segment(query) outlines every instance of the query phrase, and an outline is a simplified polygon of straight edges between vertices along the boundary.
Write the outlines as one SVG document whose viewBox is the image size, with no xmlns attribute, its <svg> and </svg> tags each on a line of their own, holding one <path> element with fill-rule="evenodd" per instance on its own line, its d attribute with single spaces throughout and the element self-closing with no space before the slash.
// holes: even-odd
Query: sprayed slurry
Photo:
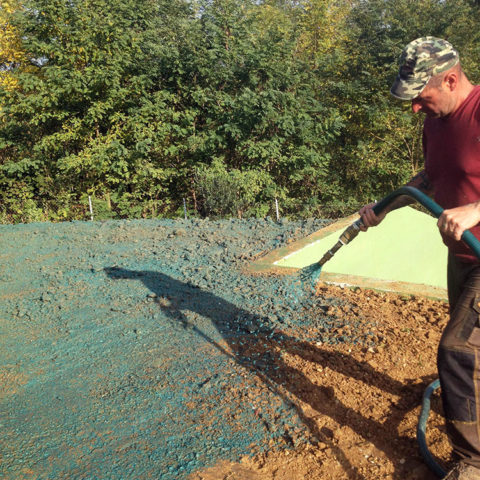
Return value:
<svg viewBox="0 0 480 480">
<path fill-rule="evenodd" d="M 0 422 L 2 426 L 0 476 L 5 479 L 96 478 L 121 479 L 184 479 L 191 472 L 222 459 L 237 460 L 241 455 L 278 446 L 291 446 L 311 435 L 290 398 L 301 397 L 301 378 L 292 383 L 292 370 L 285 357 L 302 354 L 306 340 L 339 341 L 328 337 L 332 326 L 322 314 L 329 305 L 311 295 L 291 295 L 292 276 L 266 277 L 243 275 L 242 270 L 259 251 L 275 249 L 291 239 L 305 236 L 325 224 L 317 221 L 278 224 L 269 220 L 241 221 L 204 221 L 139 221 L 125 221 L 1 226 L 0 281 L 0 355 L 1 359 Z"/>
</svg>

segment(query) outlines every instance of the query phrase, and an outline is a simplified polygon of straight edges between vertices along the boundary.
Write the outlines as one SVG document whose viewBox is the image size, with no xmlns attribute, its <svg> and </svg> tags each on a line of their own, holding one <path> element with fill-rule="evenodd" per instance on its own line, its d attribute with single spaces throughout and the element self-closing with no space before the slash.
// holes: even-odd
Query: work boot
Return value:
<svg viewBox="0 0 480 480">
<path fill-rule="evenodd" d="M 457 463 L 447 474 L 443 480 L 480 480 L 480 469 L 464 463 Z"/>
</svg>

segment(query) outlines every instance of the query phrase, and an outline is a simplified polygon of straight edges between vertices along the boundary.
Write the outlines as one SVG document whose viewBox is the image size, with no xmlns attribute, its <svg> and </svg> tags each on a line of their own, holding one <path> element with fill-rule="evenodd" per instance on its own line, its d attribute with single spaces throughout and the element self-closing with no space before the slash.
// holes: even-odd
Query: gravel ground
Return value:
<svg viewBox="0 0 480 480">
<path fill-rule="evenodd" d="M 286 348 L 291 353 L 312 342 L 368 341 L 369 331 L 360 339 L 354 331 L 337 334 L 338 326 L 344 321 L 327 315 L 328 308 L 339 304 L 339 299 L 291 295 L 291 277 L 262 277 L 245 274 L 245 267 L 262 252 L 273 249 L 320 229 L 327 221 L 275 222 L 268 219 L 219 221 L 201 220 L 162 220 L 86 222 L 0 226 L 0 365 L 0 423 L 3 429 L 0 444 L 0 472 L 3 479 L 181 479 L 220 460 L 237 461 L 242 455 L 298 446 L 312 441 L 312 433 L 288 392 L 288 377 L 295 373 L 285 360 Z"/>
</svg>

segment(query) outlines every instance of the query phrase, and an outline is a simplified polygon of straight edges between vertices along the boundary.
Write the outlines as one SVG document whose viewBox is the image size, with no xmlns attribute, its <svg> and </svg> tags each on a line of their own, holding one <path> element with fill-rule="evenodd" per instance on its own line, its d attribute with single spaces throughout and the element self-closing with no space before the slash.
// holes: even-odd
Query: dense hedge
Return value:
<svg viewBox="0 0 480 480">
<path fill-rule="evenodd" d="M 408 106 L 391 98 L 387 92 L 397 70 L 396 59 L 407 41 L 428 34 L 450 39 L 461 52 L 464 66 L 472 81 L 479 79 L 479 6 L 468 0 L 319 0 L 301 1 L 198 0 L 5 0 L 0 12 L 3 35 L 0 44 L 0 223 L 88 218 L 88 197 L 92 197 L 97 218 L 180 215 L 186 203 L 189 215 L 272 215 L 276 197 L 284 216 L 328 216 L 342 214 L 399 186 L 421 167 L 421 118 L 411 115 Z"/>
</svg>

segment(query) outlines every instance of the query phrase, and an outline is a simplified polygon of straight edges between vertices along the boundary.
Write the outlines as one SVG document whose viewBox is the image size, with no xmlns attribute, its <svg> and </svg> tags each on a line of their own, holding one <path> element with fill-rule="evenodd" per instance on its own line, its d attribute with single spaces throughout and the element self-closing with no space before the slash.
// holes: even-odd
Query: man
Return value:
<svg viewBox="0 0 480 480">
<path fill-rule="evenodd" d="M 449 252 L 448 263 L 448 291 L 450 306 L 450 319 L 441 338 L 437 360 L 447 431 L 457 463 L 445 478 L 449 480 L 467 480 L 480 479 L 480 262 L 460 239 L 463 232 L 468 229 L 480 240 L 480 86 L 473 86 L 462 70 L 457 52 L 449 42 L 433 37 L 422 37 L 406 45 L 401 57 L 399 74 L 391 88 L 391 94 L 397 98 L 411 101 L 412 112 L 425 114 L 423 141 L 425 169 L 406 183 L 430 195 L 445 209 L 437 223 L 438 227 Z M 370 204 L 358 211 L 366 228 L 379 224 L 387 212 L 413 202 L 409 197 L 398 197 L 388 210 L 376 217 Z"/>
</svg>

